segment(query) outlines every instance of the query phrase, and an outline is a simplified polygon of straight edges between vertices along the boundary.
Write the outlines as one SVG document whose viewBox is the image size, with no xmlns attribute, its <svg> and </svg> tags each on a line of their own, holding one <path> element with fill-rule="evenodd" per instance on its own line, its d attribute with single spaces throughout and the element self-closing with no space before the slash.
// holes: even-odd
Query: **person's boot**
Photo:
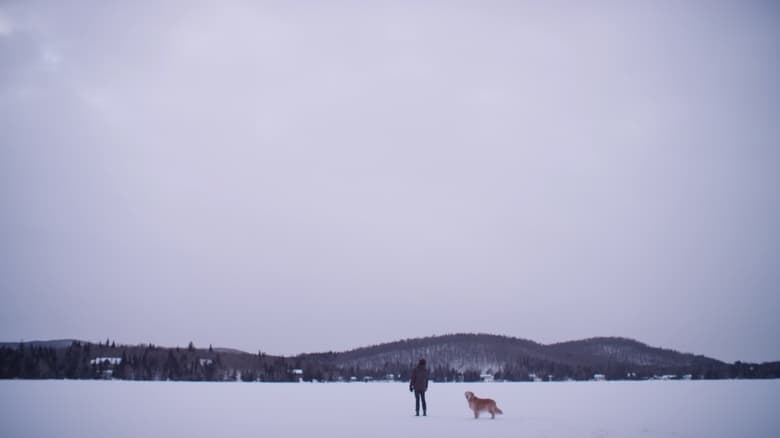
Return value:
<svg viewBox="0 0 780 438">
<path fill-rule="evenodd" d="M 416 411 L 416 416 L 419 416 L 419 411 Z"/>
<path fill-rule="evenodd" d="M 425 409 L 423 412 L 423 416 L 427 416 L 427 412 Z"/>
</svg>

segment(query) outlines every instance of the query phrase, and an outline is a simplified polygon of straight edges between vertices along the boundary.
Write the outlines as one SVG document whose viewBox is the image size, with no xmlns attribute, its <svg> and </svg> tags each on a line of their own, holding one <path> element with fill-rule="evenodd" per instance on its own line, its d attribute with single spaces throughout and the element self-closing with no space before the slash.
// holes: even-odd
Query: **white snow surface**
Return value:
<svg viewBox="0 0 780 438">
<path fill-rule="evenodd" d="M 780 437 L 780 380 L 517 383 L 432 383 L 427 394 L 429 417 L 414 417 L 414 399 L 405 383 L 211 383 L 99 381 L 0 381 L 0 434 L 4 437 L 112 438 L 125 437 L 334 437 L 357 436 L 374 438 L 423 437 L 639 437 Z M 469 389 L 479 396 L 494 398 L 505 414 L 493 420 L 484 415 L 476 421 L 468 409 L 463 393 Z"/>
</svg>

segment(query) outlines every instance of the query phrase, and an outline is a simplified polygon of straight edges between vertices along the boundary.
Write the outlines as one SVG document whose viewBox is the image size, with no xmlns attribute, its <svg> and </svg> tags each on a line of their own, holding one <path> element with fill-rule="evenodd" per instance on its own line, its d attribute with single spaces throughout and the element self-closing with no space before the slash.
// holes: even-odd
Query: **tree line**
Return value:
<svg viewBox="0 0 780 438">
<path fill-rule="evenodd" d="M 369 351 L 365 354 L 337 353 L 304 354 L 292 357 L 272 356 L 259 351 L 255 354 L 195 347 L 191 342 L 186 348 L 166 348 L 153 345 L 119 346 L 106 340 L 105 344 L 74 342 L 66 348 L 21 344 L 0 347 L 0 379 L 106 379 L 194 381 L 259 381 L 276 382 L 303 381 L 407 380 L 418 356 L 416 350 Z M 455 349 L 441 348 L 428 351 L 430 377 L 437 381 L 479 381 L 487 371 L 497 380 L 528 381 L 536 377 L 545 380 L 588 380 L 601 373 L 609 380 L 645 379 L 660 375 L 689 375 L 695 379 L 752 378 L 780 378 L 780 362 L 757 364 L 737 362 L 733 364 L 706 362 L 674 367 L 633 366 L 624 362 L 612 361 L 597 366 L 589 364 L 567 364 L 545 358 L 518 355 L 500 362 L 485 349 L 469 346 L 458 354 L 472 354 L 468 361 L 472 364 L 495 364 L 493 368 L 463 367 L 463 358 L 456 357 Z"/>
</svg>

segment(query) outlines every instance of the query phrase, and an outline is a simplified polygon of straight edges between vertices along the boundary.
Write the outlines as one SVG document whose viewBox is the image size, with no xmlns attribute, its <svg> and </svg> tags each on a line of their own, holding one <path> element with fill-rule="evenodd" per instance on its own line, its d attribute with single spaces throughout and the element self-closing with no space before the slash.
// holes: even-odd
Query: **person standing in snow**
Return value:
<svg viewBox="0 0 780 438">
<path fill-rule="evenodd" d="M 428 386 L 428 371 L 426 367 L 426 362 L 424 358 L 421 358 L 417 366 L 412 371 L 409 388 L 411 393 L 413 390 L 415 397 L 415 404 L 416 416 L 419 416 L 420 412 L 420 402 L 422 401 L 423 416 L 427 416 L 427 407 L 425 397 L 425 393 Z"/>
</svg>

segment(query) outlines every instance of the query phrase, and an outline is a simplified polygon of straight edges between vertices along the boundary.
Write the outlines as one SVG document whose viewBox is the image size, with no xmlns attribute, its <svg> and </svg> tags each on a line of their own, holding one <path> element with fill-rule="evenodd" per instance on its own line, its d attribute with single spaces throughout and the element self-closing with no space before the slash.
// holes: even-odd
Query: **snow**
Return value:
<svg viewBox="0 0 780 438">
<path fill-rule="evenodd" d="M 413 417 L 414 398 L 405 383 L 204 383 L 104 381 L 40 381 L 0 380 L 0 429 L 3 437 L 50 437 L 67 438 L 164 436 L 169 437 L 319 437 L 368 436 L 372 438 L 423 437 L 622 437 L 776 437 L 780 429 L 780 417 L 775 413 L 780 401 L 780 380 L 498 383 L 437 383 L 431 385 L 427 394 L 429 417 Z M 467 390 L 495 399 L 505 414 L 492 420 L 486 415 L 475 421 L 462 394 Z"/>
</svg>

